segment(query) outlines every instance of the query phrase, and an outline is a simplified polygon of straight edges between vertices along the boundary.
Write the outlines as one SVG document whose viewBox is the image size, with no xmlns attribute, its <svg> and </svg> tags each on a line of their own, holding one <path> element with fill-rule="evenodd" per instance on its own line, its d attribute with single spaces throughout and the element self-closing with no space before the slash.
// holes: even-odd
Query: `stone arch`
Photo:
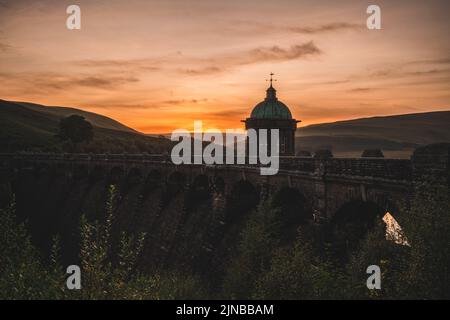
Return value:
<svg viewBox="0 0 450 320">
<path fill-rule="evenodd" d="M 167 179 L 167 182 L 170 184 L 184 184 L 186 180 L 186 175 L 183 173 L 179 171 L 175 171 L 171 173 L 170 173 Z"/>
<path fill-rule="evenodd" d="M 220 194 L 224 194 L 226 190 L 226 184 L 224 179 L 220 176 L 216 176 L 213 178 L 212 187 L 213 191 L 216 193 Z"/>
<path fill-rule="evenodd" d="M 96 182 L 102 179 L 106 176 L 106 170 L 104 166 L 98 165 L 96 165 L 89 169 L 89 180 L 92 182 Z"/>
<path fill-rule="evenodd" d="M 131 167 L 127 174 L 127 184 L 131 185 L 135 185 L 141 183 L 143 180 L 144 175 L 143 174 L 142 169 L 138 167 Z"/>
<path fill-rule="evenodd" d="M 1 166 L 0 169 L 0 208 L 2 208 L 9 204 L 12 199 L 12 193 L 13 195 L 12 186 L 12 182 L 14 179 L 14 172 L 10 168 Z"/>
<path fill-rule="evenodd" d="M 280 212 L 280 216 L 283 224 L 288 225 L 293 225 L 297 226 L 305 223 L 309 221 L 313 220 L 312 208 L 306 197 L 298 188 L 287 186 L 283 186 L 274 192 L 271 198 L 271 204 L 274 208 L 278 208 Z"/>
<path fill-rule="evenodd" d="M 347 203 L 358 201 L 373 203 L 386 212 L 390 212 L 394 216 L 398 217 L 400 214 L 400 212 L 397 201 L 395 199 L 392 195 L 385 191 L 381 192 L 377 190 L 366 190 L 366 188 L 362 186 L 357 187 L 353 187 L 347 190 L 344 194 L 344 196 L 334 198 L 332 202 L 329 206 L 328 218 L 332 219 L 339 209 Z"/>
<path fill-rule="evenodd" d="M 331 224 L 341 224 L 354 221 L 361 223 L 368 227 L 374 222 L 373 219 L 377 218 L 381 219 L 387 211 L 383 207 L 372 201 L 365 201 L 358 199 L 344 203 L 336 212 L 331 220 Z"/>
<path fill-rule="evenodd" d="M 179 171 L 175 171 L 171 173 L 170 173 L 167 179 L 167 186 L 169 193 L 177 192 L 183 190 L 184 187 L 186 182 L 186 175 L 183 173 Z"/>
<path fill-rule="evenodd" d="M 385 224 L 383 223 L 382 219 L 386 212 L 384 208 L 375 202 L 371 201 L 365 201 L 361 199 L 355 199 L 347 202 L 340 206 L 329 222 L 327 235 L 335 250 L 336 257 L 339 259 L 345 259 L 349 253 L 356 249 L 361 241 L 365 238 L 369 231 L 372 231 L 378 228 L 382 229 L 379 234 L 384 237 L 386 230 Z"/>
<path fill-rule="evenodd" d="M 78 180 L 89 177 L 89 173 L 88 166 L 85 164 L 76 164 L 78 165 L 74 165 L 72 169 L 72 177 L 76 180 Z"/>
<path fill-rule="evenodd" d="M 195 208 L 202 203 L 207 200 L 211 198 L 211 191 L 209 177 L 205 174 L 202 173 L 194 177 L 193 181 L 190 185 L 185 198 L 185 205 L 187 210 L 189 211 Z"/>
<path fill-rule="evenodd" d="M 119 184 L 122 180 L 125 175 L 125 172 L 123 168 L 119 166 L 115 166 L 109 171 L 108 178 L 108 184 Z"/>
<path fill-rule="evenodd" d="M 145 183 L 145 189 L 148 190 L 152 190 L 157 188 L 161 186 L 162 182 L 162 172 L 156 169 L 152 169 L 147 175 Z"/>
<path fill-rule="evenodd" d="M 46 163 L 39 163 L 34 165 L 34 171 L 37 177 L 47 176 L 52 173 L 52 169 L 50 165 Z"/>
<path fill-rule="evenodd" d="M 73 171 L 75 164 L 69 164 L 62 162 L 58 162 L 54 164 L 53 163 L 52 168 L 58 176 L 61 175 L 68 175 L 73 174 Z"/>
<path fill-rule="evenodd" d="M 227 205 L 226 216 L 228 220 L 232 220 L 240 217 L 244 215 L 252 210 L 256 208 L 260 200 L 260 195 L 256 187 L 251 183 L 247 180 L 240 180 L 234 184 L 227 198 Z"/>
<path fill-rule="evenodd" d="M 205 174 L 200 174 L 196 176 L 195 176 L 193 181 L 192 183 L 192 187 L 196 190 L 209 190 L 210 186 L 210 184 L 208 176 Z"/>
</svg>

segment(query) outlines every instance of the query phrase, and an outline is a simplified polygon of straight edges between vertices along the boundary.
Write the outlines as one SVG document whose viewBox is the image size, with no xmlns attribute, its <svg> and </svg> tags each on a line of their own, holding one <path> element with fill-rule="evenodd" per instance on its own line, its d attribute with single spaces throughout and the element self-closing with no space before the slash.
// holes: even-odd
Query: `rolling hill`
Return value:
<svg viewBox="0 0 450 320">
<path fill-rule="evenodd" d="M 88 144 L 79 147 L 75 152 L 103 152 L 116 153 L 127 152 L 131 153 L 136 152 L 160 153 L 169 151 L 172 145 L 171 141 L 160 135 L 143 134 L 116 121 L 105 116 L 73 108 L 61 107 L 49 107 L 32 103 L 0 100 L 0 152 L 33 151 L 67 152 L 66 146 L 57 137 L 59 122 L 61 118 L 74 114 L 83 115 L 94 127 L 94 140 Z M 312 125 L 297 129 L 296 150 L 307 150 L 313 152 L 319 149 L 331 149 L 335 156 L 359 156 L 364 149 L 382 149 L 386 157 L 409 157 L 413 150 L 420 145 L 443 142 L 450 142 L 450 111 L 432 112 L 365 118 Z"/>
<path fill-rule="evenodd" d="M 108 129 L 124 131 L 129 132 L 138 133 L 137 131 L 129 127 L 128 127 L 117 121 L 108 117 L 98 114 L 74 108 L 67 107 L 51 106 L 52 107 L 32 103 L 26 102 L 14 102 L 15 104 L 20 105 L 32 110 L 39 112 L 46 113 L 60 117 L 66 117 L 75 114 L 83 116 L 87 120 L 93 125 L 100 128 L 104 128 Z"/>
<path fill-rule="evenodd" d="M 0 152 L 35 151 L 58 152 L 65 152 L 69 151 L 76 152 L 120 153 L 124 152 L 133 153 L 138 152 L 159 153 L 169 151 L 171 145 L 171 141 L 161 138 L 147 136 L 133 130 L 107 117 L 71 108 L 59 108 L 55 109 L 36 104 L 22 103 L 0 100 Z M 60 119 L 73 114 L 84 115 L 94 126 L 94 139 L 90 143 L 77 146 L 76 150 L 68 149 L 66 144 L 57 137 Z"/>
<path fill-rule="evenodd" d="M 421 145 L 442 142 L 450 142 L 450 111 L 431 112 L 366 118 L 312 125 L 304 127 L 300 127 L 297 131 L 296 144 L 297 149 L 312 151 L 319 149 L 331 149 L 335 155 L 350 156 L 359 156 L 363 149 L 380 148 L 386 154 L 398 157 L 408 157 L 414 148 Z"/>
</svg>

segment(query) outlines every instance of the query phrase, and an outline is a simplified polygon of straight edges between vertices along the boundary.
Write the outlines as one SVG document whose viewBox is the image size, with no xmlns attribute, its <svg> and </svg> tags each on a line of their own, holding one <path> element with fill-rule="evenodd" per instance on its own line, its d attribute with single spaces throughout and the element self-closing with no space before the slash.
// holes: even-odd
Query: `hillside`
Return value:
<svg viewBox="0 0 450 320">
<path fill-rule="evenodd" d="M 67 146 L 56 137 L 60 119 L 73 114 L 83 115 L 94 127 L 95 138 L 91 143 L 78 147 L 77 152 L 107 152 L 112 153 L 131 152 L 162 152 L 169 151 L 172 142 L 160 136 L 142 134 L 108 117 L 74 108 L 60 107 L 51 107 L 25 102 L 15 102 L 0 100 L 0 152 L 31 151 L 42 151 L 67 152 Z M 366 118 L 311 125 L 297 129 L 296 150 L 307 150 L 313 152 L 319 149 L 331 149 L 336 156 L 359 156 L 364 149 L 382 149 L 385 155 L 389 157 L 409 157 L 412 151 L 418 146 L 426 144 L 450 141 L 450 111 L 433 112 Z"/>
<path fill-rule="evenodd" d="M 51 106 L 46 106 L 32 103 L 24 102 L 14 102 L 15 104 L 20 105 L 32 110 L 53 115 L 60 117 L 66 117 L 75 114 L 83 116 L 87 120 L 93 125 L 97 127 L 101 128 L 124 131 L 129 132 L 137 133 L 137 131 L 131 128 L 126 126 L 119 122 L 115 120 L 102 115 L 78 109 L 74 108 L 67 107 Z"/>
<path fill-rule="evenodd" d="M 409 155 L 413 149 L 420 145 L 450 141 L 450 111 L 433 112 L 365 118 L 306 126 L 297 130 L 296 147 L 300 149 L 312 151 L 323 148 L 332 149 L 335 154 L 348 155 L 359 155 L 363 149 L 368 149 L 379 148 L 388 153 L 399 155 L 401 157 L 405 157 Z"/>
<path fill-rule="evenodd" d="M 76 150 L 68 149 L 66 144 L 59 140 L 56 136 L 61 118 L 75 113 L 85 116 L 85 112 L 77 109 L 67 108 L 62 108 L 56 111 L 44 106 L 0 100 L 0 152 L 33 151 L 64 152 L 99 152 L 118 153 L 127 152 L 131 153 L 138 152 L 158 153 L 168 151 L 171 145 L 170 140 L 146 136 L 131 130 L 125 130 L 127 127 L 112 119 L 99 115 L 88 113 L 94 127 L 94 139 L 89 143 L 78 146 Z M 124 130 L 111 129 L 111 127 L 124 128 Z"/>
</svg>

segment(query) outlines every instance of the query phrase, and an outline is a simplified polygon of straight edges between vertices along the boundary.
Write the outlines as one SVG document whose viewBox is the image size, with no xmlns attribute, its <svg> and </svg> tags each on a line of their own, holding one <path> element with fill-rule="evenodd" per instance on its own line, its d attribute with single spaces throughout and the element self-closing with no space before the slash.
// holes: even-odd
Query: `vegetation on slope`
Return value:
<svg viewBox="0 0 450 320">
<path fill-rule="evenodd" d="M 323 148 L 330 149 L 335 152 L 357 152 L 358 157 L 363 149 L 381 149 L 384 151 L 409 151 L 421 145 L 450 141 L 450 111 L 440 111 L 438 112 L 431 112 L 379 117 L 366 118 L 318 124 L 299 128 L 297 132 L 296 144 L 298 149 L 312 151 Z"/>
<path fill-rule="evenodd" d="M 249 216 L 242 230 L 235 251 L 230 257 L 224 271 L 216 275 L 221 279 L 218 285 L 213 287 L 205 286 L 209 281 L 203 274 L 191 275 L 184 266 L 170 272 L 143 272 L 138 265 L 139 256 L 145 252 L 144 240 L 147 235 L 139 233 L 134 236 L 128 233 L 121 233 L 120 241 L 114 242 L 112 234 L 116 223 L 115 211 L 117 192 L 114 186 L 110 187 L 107 201 L 105 218 L 102 223 L 82 218 L 80 226 L 80 249 L 79 254 L 83 277 L 81 290 L 66 290 L 64 271 L 58 258 L 59 242 L 55 240 L 50 257 L 45 257 L 32 245 L 25 226 L 16 222 L 14 204 L 0 211 L 0 299 L 178 299 L 201 298 L 319 299 L 384 299 L 401 298 L 424 299 L 449 299 L 450 295 L 448 288 L 450 284 L 450 197 L 448 188 L 425 183 L 416 187 L 415 194 L 411 202 L 403 208 L 409 218 L 403 227 L 411 247 L 399 246 L 386 240 L 383 228 L 374 228 L 349 251 L 343 261 L 332 256 L 333 243 L 325 241 L 320 235 L 324 231 L 307 224 L 299 227 L 297 238 L 289 240 L 283 237 L 283 213 L 274 201 L 268 200 Z M 382 271 L 381 290 L 368 290 L 366 286 L 366 267 L 374 264 L 380 266 Z"/>
<path fill-rule="evenodd" d="M 151 153 L 159 153 L 168 152 L 172 144 L 169 140 L 161 138 L 151 137 L 134 132 L 111 129 L 95 126 L 95 122 L 93 123 L 94 137 L 92 141 L 74 146 L 58 138 L 59 126 L 62 117 L 51 112 L 42 112 L 31 109 L 21 104 L 0 100 L 0 152 L 15 152 L 20 151 L 43 152 L 82 152 L 105 153 L 140 153 L 144 152 Z M 63 113 L 65 118 L 67 113 Z"/>
</svg>

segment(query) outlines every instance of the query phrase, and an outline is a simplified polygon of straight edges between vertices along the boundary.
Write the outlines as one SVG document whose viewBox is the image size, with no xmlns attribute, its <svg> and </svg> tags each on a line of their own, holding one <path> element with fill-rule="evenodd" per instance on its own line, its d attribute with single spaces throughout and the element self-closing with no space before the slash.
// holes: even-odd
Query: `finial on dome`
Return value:
<svg viewBox="0 0 450 320">
<path fill-rule="evenodd" d="M 266 92 L 267 92 L 266 99 L 267 100 L 276 100 L 276 91 L 273 87 L 272 85 L 273 81 L 277 81 L 278 80 L 274 79 L 273 78 L 274 73 L 272 71 L 270 74 L 270 78 L 269 80 L 265 79 L 267 80 L 265 81 L 270 81 L 270 85 Z"/>
<path fill-rule="evenodd" d="M 272 87 L 273 80 L 274 81 L 278 81 L 275 79 L 273 79 L 273 75 L 275 75 L 272 71 L 270 74 L 270 79 L 266 79 L 266 81 L 270 81 L 270 87 Z"/>
</svg>

